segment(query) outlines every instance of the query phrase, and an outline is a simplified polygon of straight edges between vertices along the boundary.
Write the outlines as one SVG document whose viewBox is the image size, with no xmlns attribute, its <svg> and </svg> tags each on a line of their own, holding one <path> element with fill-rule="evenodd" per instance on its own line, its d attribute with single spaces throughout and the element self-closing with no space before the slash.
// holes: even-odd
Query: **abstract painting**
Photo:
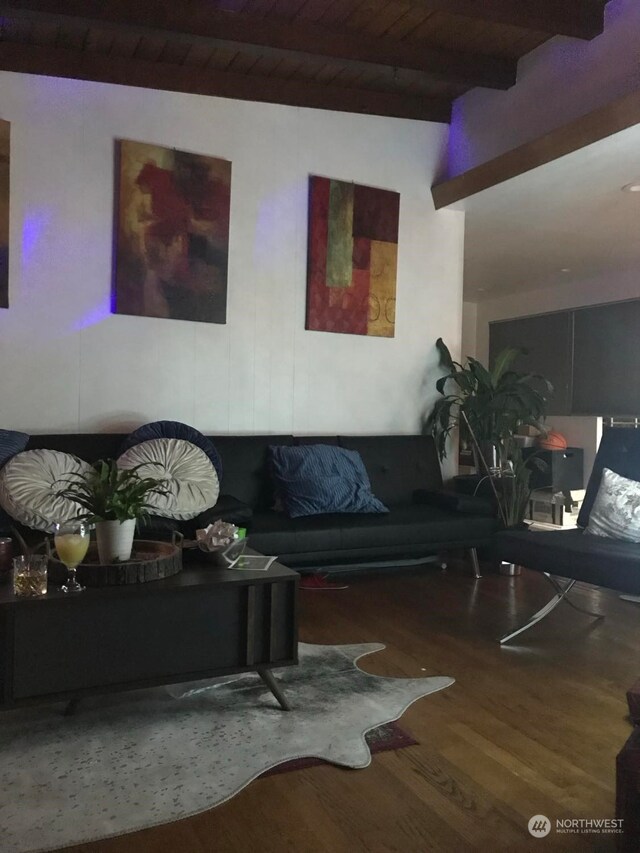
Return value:
<svg viewBox="0 0 640 853">
<path fill-rule="evenodd" d="M 8 293 L 8 265 L 9 243 L 9 203 L 10 159 L 10 123 L 0 119 L 0 308 L 9 308 Z"/>
<path fill-rule="evenodd" d="M 231 171 L 231 163 L 225 160 L 144 143 L 124 140 L 119 142 L 119 169 L 116 217 L 114 313 L 217 323 L 226 323 L 227 281 Z"/>
<path fill-rule="evenodd" d="M 399 210 L 399 193 L 316 176 L 310 176 L 306 329 L 313 330 L 373 336 L 393 337 L 395 326 L 396 280 Z"/>
</svg>

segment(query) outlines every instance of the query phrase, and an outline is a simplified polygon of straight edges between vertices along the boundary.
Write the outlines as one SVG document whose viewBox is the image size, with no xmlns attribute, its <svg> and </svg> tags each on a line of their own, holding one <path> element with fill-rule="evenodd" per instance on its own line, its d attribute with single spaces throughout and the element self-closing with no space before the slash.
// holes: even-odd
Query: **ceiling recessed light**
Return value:
<svg viewBox="0 0 640 853">
<path fill-rule="evenodd" d="M 640 192 L 640 182 L 632 182 L 622 187 L 622 191 L 629 192 Z"/>
<path fill-rule="evenodd" d="M 571 271 L 570 268 L 562 268 L 561 271 L 563 273 L 569 273 Z"/>
</svg>

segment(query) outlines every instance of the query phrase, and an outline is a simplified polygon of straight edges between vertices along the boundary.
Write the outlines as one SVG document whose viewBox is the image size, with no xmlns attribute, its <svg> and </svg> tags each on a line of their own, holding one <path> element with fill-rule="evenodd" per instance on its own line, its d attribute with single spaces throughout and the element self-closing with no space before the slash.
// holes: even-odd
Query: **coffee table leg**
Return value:
<svg viewBox="0 0 640 853">
<path fill-rule="evenodd" d="M 257 671 L 260 677 L 270 690 L 279 703 L 282 709 L 290 712 L 291 708 L 282 690 L 269 669 L 259 668 Z"/>
</svg>

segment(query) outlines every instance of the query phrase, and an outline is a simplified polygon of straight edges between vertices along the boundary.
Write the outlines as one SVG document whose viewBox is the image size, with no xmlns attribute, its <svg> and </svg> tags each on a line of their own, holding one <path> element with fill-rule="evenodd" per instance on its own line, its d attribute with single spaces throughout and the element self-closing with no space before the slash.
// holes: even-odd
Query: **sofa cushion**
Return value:
<svg viewBox="0 0 640 853">
<path fill-rule="evenodd" d="M 266 510 L 254 514 L 248 539 L 248 544 L 262 553 L 269 555 L 277 555 L 285 552 L 292 553 L 338 548 L 341 544 L 340 528 L 338 524 L 339 516 L 330 514 L 309 516 L 292 519 L 281 512 L 273 510 Z"/>
<path fill-rule="evenodd" d="M 11 430 L 0 429 L 0 467 L 26 448 L 29 440 L 29 435 L 25 433 Z M 0 507 L 0 536 L 8 536 L 12 531 L 12 518 Z"/>
<path fill-rule="evenodd" d="M 167 420 L 146 423 L 134 431 L 124 441 L 120 452 L 123 453 L 140 443 L 151 440 L 164 438 L 169 439 L 178 439 L 190 442 L 201 449 L 208 457 L 216 470 L 219 482 L 221 481 L 223 472 L 221 458 L 213 442 L 196 429 L 184 423 Z"/>
<path fill-rule="evenodd" d="M 340 446 L 359 452 L 369 476 L 374 494 L 388 507 L 411 502 L 413 493 L 419 489 L 437 490 L 442 488 L 442 476 L 434 442 L 431 436 L 413 435 L 398 435 L 394 436 L 340 436 Z"/>
<path fill-rule="evenodd" d="M 328 513 L 384 513 L 388 511 L 372 492 L 366 470 L 358 453 L 330 445 L 317 444 L 288 447 L 270 446 L 270 463 L 277 494 L 281 499 L 287 513 L 291 518 Z"/>
<path fill-rule="evenodd" d="M 0 472 L 0 506 L 14 519 L 31 528 L 52 533 L 56 523 L 68 521 L 78 516 L 82 511 L 81 507 L 75 502 L 57 494 L 69 484 L 65 483 L 76 474 L 86 474 L 92 470 L 89 464 L 72 455 L 50 450 L 39 449 L 22 452 L 12 458 Z"/>
<path fill-rule="evenodd" d="M 154 515 L 150 515 L 137 519 L 135 538 L 154 541 L 172 541 L 174 533 L 182 533 L 182 523 L 178 520 Z"/>
<path fill-rule="evenodd" d="M 640 480 L 640 429 L 630 429 L 606 428 L 603 433 L 589 479 L 585 496 L 578 517 L 577 526 L 585 528 L 588 524 L 589 516 L 598 491 L 603 470 L 606 467 L 620 475 L 635 480 Z"/>
<path fill-rule="evenodd" d="M 152 493 L 147 496 L 147 502 L 155 515 L 182 520 L 194 518 L 206 509 L 216 503 L 219 491 L 219 483 L 216 470 L 204 451 L 189 441 L 178 439 L 159 438 L 136 444 L 118 458 L 118 467 L 128 469 L 141 466 L 138 473 L 144 477 L 152 477 L 163 481 L 163 488 L 166 493 Z"/>
<path fill-rule="evenodd" d="M 401 555 L 405 549 L 415 554 L 420 547 L 426 555 L 448 545 L 455 547 L 468 547 L 476 542 L 489 540 L 496 526 L 494 518 L 461 516 L 430 506 L 404 505 L 393 507 L 387 514 L 332 514 L 309 516 L 291 519 L 282 513 L 268 511 L 254 514 L 248 543 L 262 553 L 277 555 L 291 555 L 318 552 L 342 552 L 357 551 L 359 556 L 364 552 L 369 559 L 375 559 L 377 549 L 386 553 L 391 550 Z"/>
<path fill-rule="evenodd" d="M 460 494 L 443 490 L 433 491 L 420 489 L 413 493 L 413 502 L 417 504 L 430 505 L 458 513 L 496 517 L 497 513 L 495 504 L 490 499 L 473 495 Z"/>
<path fill-rule="evenodd" d="M 639 543 L 640 539 L 640 482 L 622 476 L 607 468 L 604 468 L 596 497 L 592 507 L 586 533 L 597 536 Z"/>
<path fill-rule="evenodd" d="M 11 430 L 0 429 L 0 468 L 14 456 L 25 449 L 29 440 L 29 435 L 25 433 Z"/>
<path fill-rule="evenodd" d="M 640 594 L 640 551 L 637 544 L 587 535 L 580 529 L 554 531 L 500 531 L 495 538 L 495 554 L 499 559 L 562 577 L 573 578 L 596 585 L 634 594 Z"/>
<path fill-rule="evenodd" d="M 342 536 L 345 547 L 354 548 L 409 544 L 424 544 L 431 543 L 440 546 L 448 543 L 452 547 L 465 547 L 470 542 L 489 538 L 496 526 L 495 519 L 486 517 L 458 514 L 441 508 L 427 505 L 403 504 L 392 507 L 388 515 L 376 517 L 364 516 L 359 520 L 344 527 Z"/>
<path fill-rule="evenodd" d="M 192 539 L 196 538 L 196 530 L 205 528 L 219 519 L 243 528 L 247 527 L 252 519 L 253 511 L 247 504 L 230 495 L 220 495 L 215 505 L 207 509 L 191 520 L 183 522 L 182 531 L 187 538 Z"/>
<path fill-rule="evenodd" d="M 274 500 L 273 486 L 268 469 L 268 448 L 270 444 L 285 445 L 293 445 L 293 437 L 285 435 L 265 436 L 223 436 L 215 438 L 216 446 L 221 455 L 224 465 L 224 475 L 222 486 L 224 493 L 232 495 L 255 509 L 266 509 L 272 507 Z"/>
</svg>

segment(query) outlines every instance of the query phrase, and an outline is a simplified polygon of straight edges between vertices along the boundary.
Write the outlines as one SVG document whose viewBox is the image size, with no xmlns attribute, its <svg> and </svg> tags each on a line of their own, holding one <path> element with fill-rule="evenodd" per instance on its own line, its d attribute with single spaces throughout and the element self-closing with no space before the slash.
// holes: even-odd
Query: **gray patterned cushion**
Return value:
<svg viewBox="0 0 640 853">
<path fill-rule="evenodd" d="M 16 454 L 0 471 L 0 506 L 14 519 L 31 528 L 52 533 L 57 522 L 64 522 L 76 518 L 83 510 L 78 504 L 57 494 L 68 485 L 67 480 L 76 479 L 75 474 L 85 474 L 92 470 L 89 464 L 69 454 L 45 449 L 35 449 Z"/>
<path fill-rule="evenodd" d="M 640 482 L 626 478 L 604 467 L 598 492 L 591 511 L 586 532 L 598 536 L 633 542 L 640 543 Z"/>
<path fill-rule="evenodd" d="M 162 480 L 166 494 L 152 493 L 147 496 L 147 502 L 155 515 L 178 520 L 190 520 L 216 504 L 219 492 L 219 482 L 215 467 L 204 451 L 190 442 L 182 439 L 158 438 L 142 442 L 128 449 L 118 460 L 118 467 L 128 469 L 141 465 L 139 471 L 140 477 L 150 477 Z"/>
</svg>

